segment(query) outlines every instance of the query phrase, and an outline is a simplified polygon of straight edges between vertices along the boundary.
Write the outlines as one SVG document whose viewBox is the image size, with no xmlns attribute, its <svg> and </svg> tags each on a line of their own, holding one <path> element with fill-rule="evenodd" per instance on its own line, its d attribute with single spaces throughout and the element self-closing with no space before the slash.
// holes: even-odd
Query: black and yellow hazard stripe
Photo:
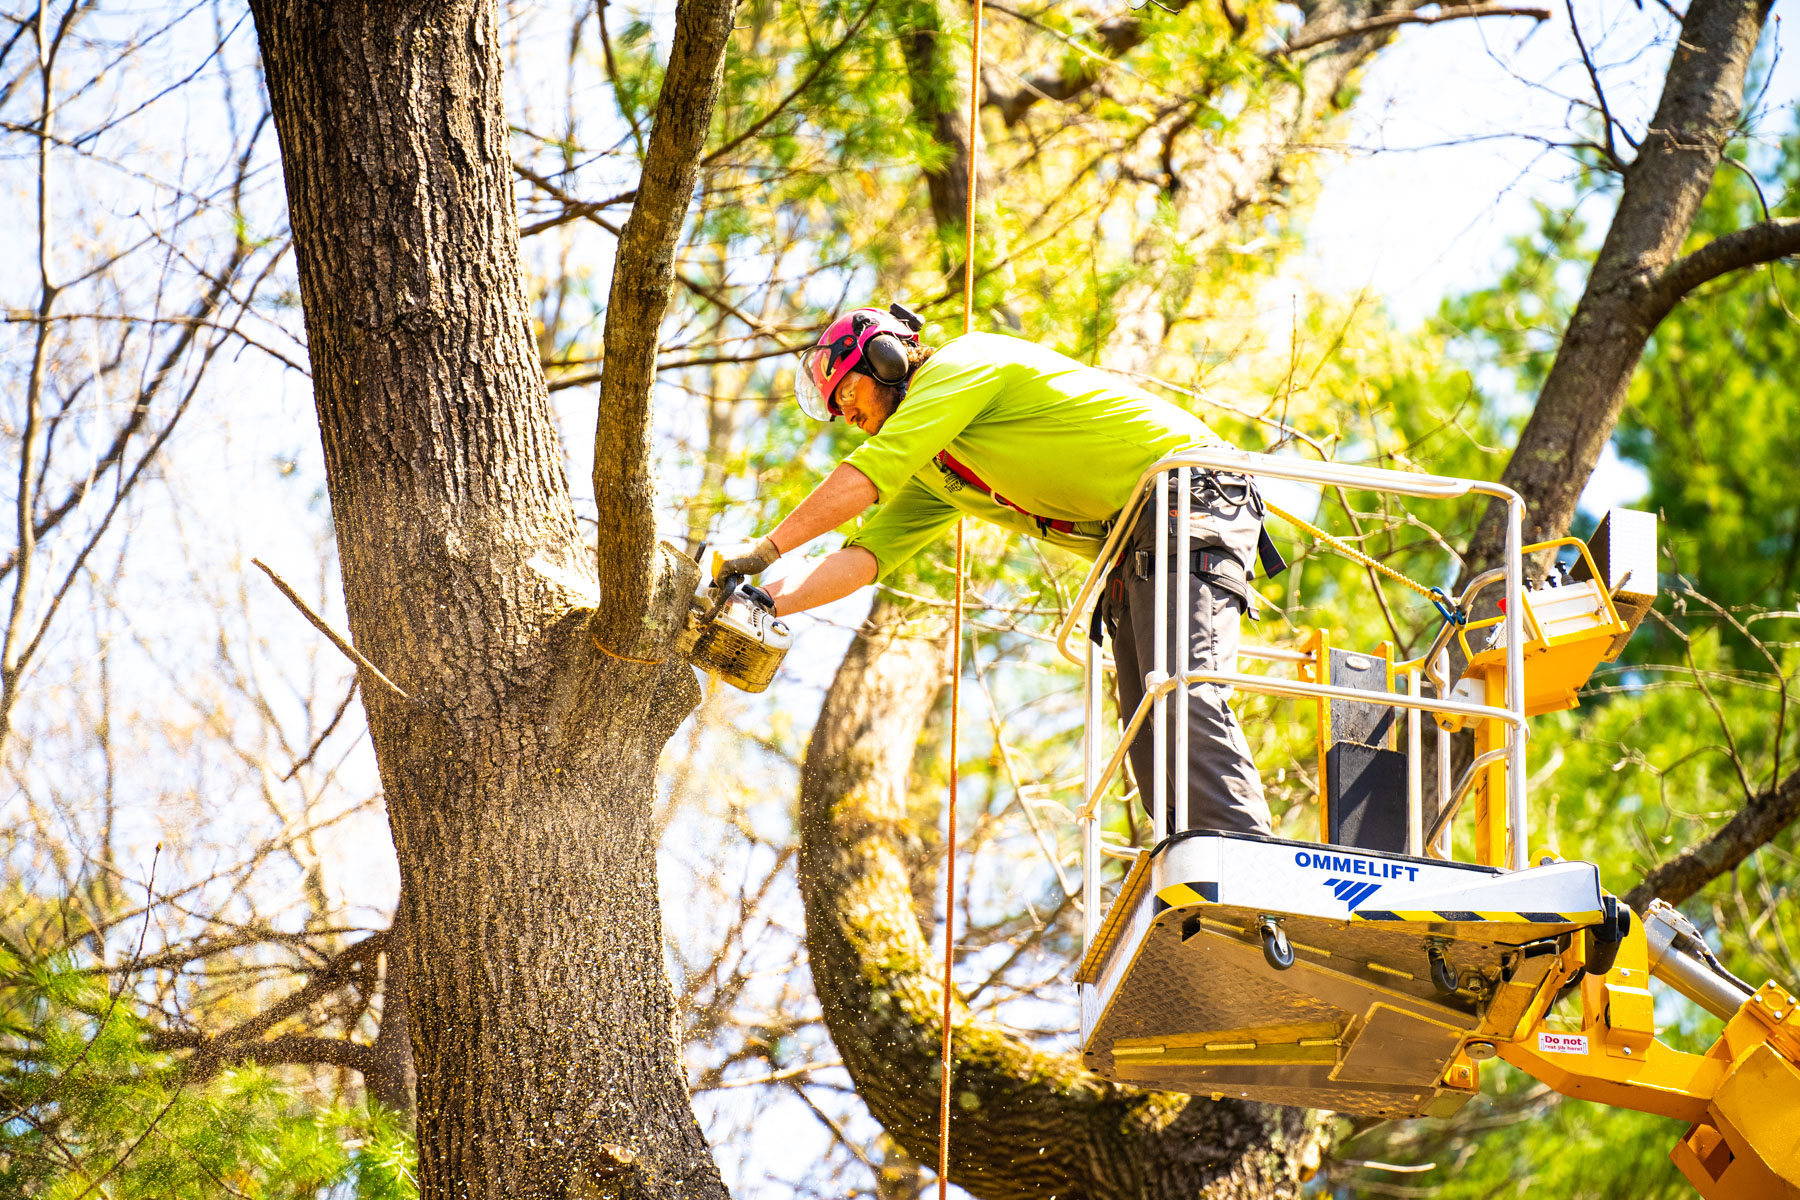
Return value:
<svg viewBox="0 0 1800 1200">
<path fill-rule="evenodd" d="M 1561 924 L 1586 925 L 1598 922 L 1603 914 L 1598 910 L 1569 913 L 1541 911 L 1408 910 L 1383 910 L 1361 909 L 1350 914 L 1353 920 L 1367 922 L 1507 923 L 1512 924 Z"/>
<path fill-rule="evenodd" d="M 1219 884 L 1214 882 L 1173 883 L 1161 889 L 1156 894 L 1158 900 L 1168 907 L 1180 907 L 1201 903 L 1218 903 Z"/>
</svg>

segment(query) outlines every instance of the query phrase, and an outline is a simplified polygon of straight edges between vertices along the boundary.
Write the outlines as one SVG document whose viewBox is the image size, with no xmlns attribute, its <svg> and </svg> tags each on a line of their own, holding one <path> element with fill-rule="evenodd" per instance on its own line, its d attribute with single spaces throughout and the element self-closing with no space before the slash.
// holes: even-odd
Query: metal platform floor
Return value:
<svg viewBox="0 0 1800 1200">
<path fill-rule="evenodd" d="M 1478 1074 L 1461 1048 L 1489 1017 L 1494 999 L 1533 951 L 1599 921 L 1603 909 L 1596 867 L 1567 861 L 1520 872 L 1248 835 L 1201 832 L 1177 835 L 1138 860 L 1080 969 L 1086 1066 L 1111 1079 L 1147 1087 L 1394 1118 L 1453 1113 L 1474 1091 Z M 1264 954 L 1264 921 L 1280 929 L 1292 947 L 1293 965 L 1278 971 Z"/>
</svg>

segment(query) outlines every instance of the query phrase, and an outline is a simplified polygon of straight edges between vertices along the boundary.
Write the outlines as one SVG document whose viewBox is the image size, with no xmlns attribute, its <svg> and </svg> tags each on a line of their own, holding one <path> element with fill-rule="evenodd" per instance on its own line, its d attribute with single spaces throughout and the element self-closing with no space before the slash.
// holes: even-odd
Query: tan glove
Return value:
<svg viewBox="0 0 1800 1200">
<path fill-rule="evenodd" d="M 726 546 L 714 550 L 712 558 L 712 576 L 715 581 L 730 575 L 753 576 L 759 574 L 775 563 L 782 553 L 770 537 L 764 537 L 753 543 L 749 542 Z"/>
</svg>

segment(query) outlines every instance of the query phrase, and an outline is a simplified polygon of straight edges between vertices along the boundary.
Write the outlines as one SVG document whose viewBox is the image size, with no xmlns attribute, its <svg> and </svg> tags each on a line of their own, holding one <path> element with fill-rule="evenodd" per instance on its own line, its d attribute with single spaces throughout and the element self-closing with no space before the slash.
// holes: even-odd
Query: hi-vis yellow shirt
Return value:
<svg viewBox="0 0 1800 1200">
<path fill-rule="evenodd" d="M 1022 339 L 976 332 L 947 341 L 916 373 L 904 401 L 878 432 L 845 458 L 873 482 L 882 506 L 845 543 L 873 553 L 881 578 L 935 540 L 965 513 L 1094 558 L 1104 538 L 1105 523 L 1116 518 L 1144 470 L 1168 453 L 1192 445 L 1221 446 L 1225 443 L 1197 417 L 1118 378 Z M 1041 530 L 1031 516 L 1002 505 L 934 460 L 945 448 L 989 488 L 1034 516 L 1078 523 L 1074 531 Z"/>
</svg>

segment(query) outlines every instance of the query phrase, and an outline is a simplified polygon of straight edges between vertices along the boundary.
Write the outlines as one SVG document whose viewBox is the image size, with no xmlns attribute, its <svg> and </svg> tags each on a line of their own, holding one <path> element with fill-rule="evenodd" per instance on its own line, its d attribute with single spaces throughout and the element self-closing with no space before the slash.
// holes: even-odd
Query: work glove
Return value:
<svg viewBox="0 0 1800 1200">
<path fill-rule="evenodd" d="M 770 537 L 764 537 L 753 543 L 747 542 L 714 549 L 712 560 L 712 575 L 715 582 L 729 575 L 752 576 L 759 574 L 777 561 L 782 553 Z"/>
</svg>

